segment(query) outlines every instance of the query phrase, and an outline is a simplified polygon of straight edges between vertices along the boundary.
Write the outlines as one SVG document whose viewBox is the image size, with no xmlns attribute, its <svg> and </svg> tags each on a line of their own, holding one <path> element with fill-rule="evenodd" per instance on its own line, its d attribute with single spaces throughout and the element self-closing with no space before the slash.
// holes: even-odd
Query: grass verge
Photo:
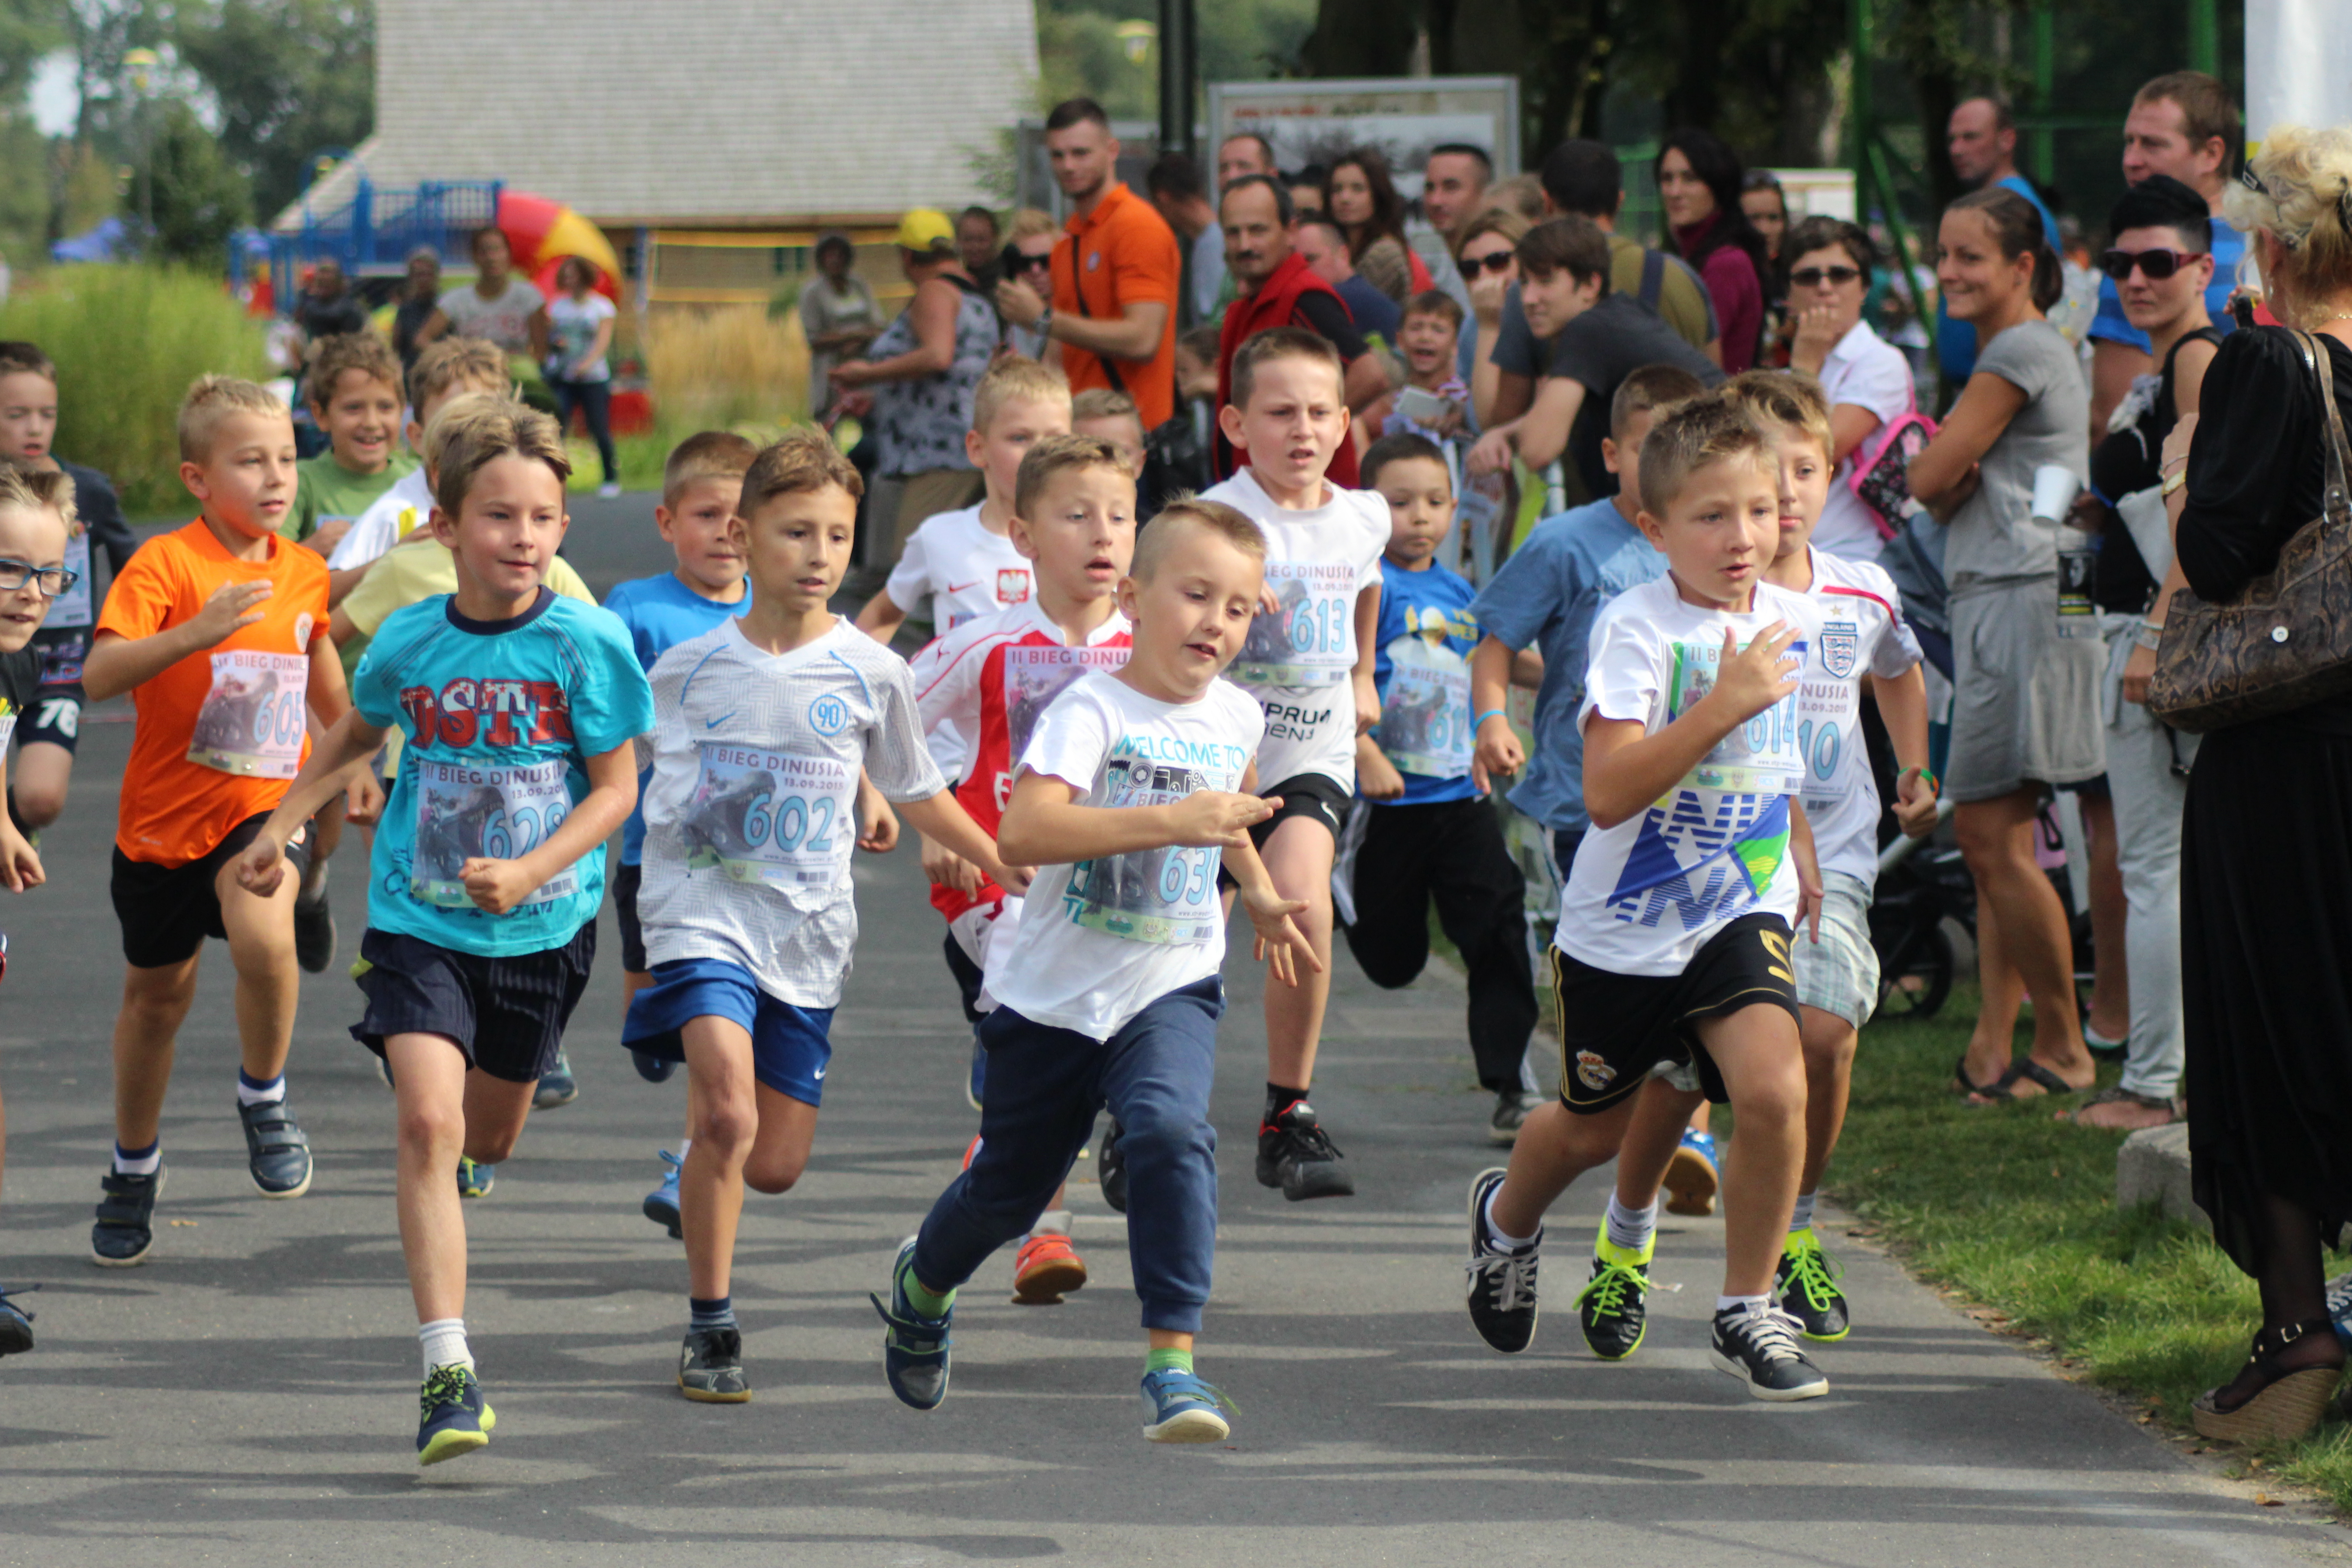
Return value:
<svg viewBox="0 0 2352 1568">
<path fill-rule="evenodd" d="M 2153 1416 L 2186 1431 L 2190 1400 L 2232 1374 L 2260 1319 L 2254 1288 L 2200 1231 L 2145 1208 L 2120 1212 L 2114 1203 L 2115 1157 L 2123 1135 L 2061 1123 L 2042 1100 L 1969 1109 L 1948 1091 L 1954 1062 L 1964 1049 L 1977 1005 L 1973 987 L 1958 987 L 1937 1018 L 1874 1022 L 1863 1035 L 1845 1131 L 1823 1184 L 1897 1247 L 1914 1271 L 1992 1310 L 1984 1321 L 2042 1339 L 2095 1384 L 2146 1398 Z M 2352 1429 L 2332 1420 L 2306 1442 L 2245 1457 L 2248 1467 L 2321 1491 L 2339 1513 L 2352 1513 Z"/>
</svg>

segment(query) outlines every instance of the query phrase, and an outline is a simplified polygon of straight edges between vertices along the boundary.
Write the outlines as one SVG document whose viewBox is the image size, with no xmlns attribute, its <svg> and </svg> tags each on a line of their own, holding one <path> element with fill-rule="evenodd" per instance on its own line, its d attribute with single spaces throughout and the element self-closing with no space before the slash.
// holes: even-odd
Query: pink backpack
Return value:
<svg viewBox="0 0 2352 1568">
<path fill-rule="evenodd" d="M 1848 482 L 1853 493 L 1869 510 L 1883 537 L 1892 539 L 1915 502 L 1907 485 L 1906 466 L 1936 436 L 1938 426 L 1934 419 L 1913 409 L 1875 429 L 1856 452 Z"/>
</svg>

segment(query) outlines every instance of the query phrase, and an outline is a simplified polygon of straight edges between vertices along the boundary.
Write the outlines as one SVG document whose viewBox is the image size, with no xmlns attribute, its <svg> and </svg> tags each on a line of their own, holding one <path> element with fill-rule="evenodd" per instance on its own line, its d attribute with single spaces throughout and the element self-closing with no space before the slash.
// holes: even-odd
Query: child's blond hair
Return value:
<svg viewBox="0 0 2352 1568">
<path fill-rule="evenodd" d="M 407 376 L 409 396 L 417 409 L 445 394 L 453 385 L 462 384 L 496 394 L 509 390 L 512 374 L 505 351 L 488 341 L 473 337 L 445 336 L 425 346 L 419 353 Z"/>
<path fill-rule="evenodd" d="M 1717 462 L 1745 458 L 1769 472 L 1773 461 L 1773 440 L 1744 403 L 1718 393 L 1676 405 L 1658 417 L 1642 446 L 1639 465 L 1641 507 L 1654 518 L 1663 520 L 1695 472 Z"/>
<path fill-rule="evenodd" d="M 1025 520 L 1034 519 L 1034 508 L 1042 502 L 1045 487 L 1058 475 L 1076 469 L 1108 467 L 1131 481 L 1136 477 L 1117 447 L 1106 439 L 1096 437 L 1071 434 L 1044 437 L 1023 458 L 1016 475 L 1013 514 Z"/>
<path fill-rule="evenodd" d="M 396 399 L 404 395 L 404 382 L 400 361 L 389 344 L 373 331 L 333 334 L 319 339 L 310 348 L 306 361 L 305 396 L 313 410 L 325 411 L 343 374 L 355 370 L 389 384 Z"/>
<path fill-rule="evenodd" d="M 1769 426 L 1776 425 L 1797 430 L 1818 446 L 1824 458 L 1834 461 L 1835 449 L 1831 420 L 1831 405 L 1819 380 L 1801 371 L 1748 370 L 1730 379 L 1719 389 L 1720 395 L 1739 404 Z"/>
<path fill-rule="evenodd" d="M 434 499 L 439 510 L 455 521 L 462 516 L 463 504 L 483 468 L 509 455 L 543 464 L 554 473 L 560 486 L 570 478 L 571 465 L 555 419 L 509 396 L 467 395 L 436 416 L 428 446 L 433 449 Z"/>
<path fill-rule="evenodd" d="M 16 508 L 54 511 L 63 521 L 69 537 L 78 527 L 74 481 L 63 469 L 40 469 L 13 458 L 0 458 L 0 510 Z"/>
<path fill-rule="evenodd" d="M 985 372 L 974 389 L 971 429 L 985 437 L 1005 404 L 1016 398 L 1042 402 L 1069 402 L 1072 394 L 1063 374 L 1037 361 L 1010 354 L 999 360 Z"/>
<path fill-rule="evenodd" d="M 1125 393 L 1105 388 L 1090 388 L 1076 395 L 1072 401 L 1072 424 L 1083 421 L 1124 417 L 1136 419 L 1140 426 L 1140 414 L 1132 398 Z"/>
<path fill-rule="evenodd" d="M 726 430 L 706 430 L 686 437 L 670 452 L 665 463 L 661 504 L 674 510 L 687 487 L 701 479 L 728 479 L 740 482 L 759 456 L 759 448 L 746 437 Z"/>
<path fill-rule="evenodd" d="M 181 460 L 199 464 L 208 461 L 218 427 L 227 417 L 239 413 L 283 417 L 290 424 L 291 415 L 286 405 L 266 388 L 249 380 L 221 374 L 206 374 L 193 382 L 177 414 L 176 433 Z"/>
<path fill-rule="evenodd" d="M 1184 533 L 1201 529 L 1213 534 L 1244 553 L 1263 563 L 1266 553 L 1265 537 L 1256 523 L 1238 510 L 1223 502 L 1193 496 L 1181 496 L 1168 503 L 1139 534 L 1129 573 L 1138 582 L 1149 582 Z"/>
</svg>

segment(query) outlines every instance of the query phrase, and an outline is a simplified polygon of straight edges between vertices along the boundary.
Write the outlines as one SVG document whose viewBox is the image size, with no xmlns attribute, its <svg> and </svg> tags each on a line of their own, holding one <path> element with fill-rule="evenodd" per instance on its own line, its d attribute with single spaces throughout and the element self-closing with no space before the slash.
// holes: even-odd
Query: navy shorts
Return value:
<svg viewBox="0 0 2352 1568">
<path fill-rule="evenodd" d="M 622 949 L 622 961 L 625 971 L 635 973 L 647 973 L 650 967 L 637 910 L 637 899 L 642 880 L 642 865 L 625 863 L 615 866 L 610 879 Z"/>
<path fill-rule="evenodd" d="M 268 821 L 268 814 L 257 814 L 239 822 L 206 856 L 174 867 L 131 859 L 117 847 L 112 852 L 110 894 L 121 931 L 122 950 L 127 963 L 136 968 L 169 967 L 194 957 L 206 938 L 226 938 L 216 887 L 217 873 L 253 842 Z M 307 825 L 285 848 L 287 874 L 298 878 L 307 869 L 309 856 Z"/>
<path fill-rule="evenodd" d="M 835 1008 L 803 1008 L 764 994 L 749 970 L 719 959 L 694 958 L 660 963 L 652 970 L 656 983 L 632 997 L 623 1031 L 623 1043 L 632 1051 L 661 1060 L 685 1062 L 683 1030 L 696 1017 L 715 1016 L 738 1024 L 751 1037 L 755 1079 L 778 1093 L 814 1107 L 821 1104 L 824 1079 L 830 1062 L 829 1029 Z"/>
<path fill-rule="evenodd" d="M 534 1082 L 551 1068 L 562 1047 L 563 1031 L 588 983 L 595 945 L 595 923 L 590 921 L 563 946 L 531 952 L 495 957 L 457 951 L 412 936 L 371 929 L 363 934 L 355 977 L 368 1002 L 364 1017 L 349 1032 L 373 1052 L 383 1057 L 386 1038 L 396 1034 L 430 1032 L 454 1040 L 472 1068 L 515 1084 Z"/>
<path fill-rule="evenodd" d="M 1602 970 L 1551 947 L 1552 985 L 1564 1065 L 1559 1094 L 1570 1111 L 1592 1115 L 1611 1109 L 1638 1089 L 1652 1068 L 1662 1063 L 1691 1063 L 1709 1100 L 1722 1104 L 1728 1099 L 1718 1070 L 1698 1037 L 1696 1024 L 1760 1004 L 1780 1006 L 1801 1024 L 1790 950 L 1792 938 L 1788 923 L 1778 914 L 1750 914 L 1730 921 L 1708 939 L 1679 975 L 1626 975 Z"/>
</svg>

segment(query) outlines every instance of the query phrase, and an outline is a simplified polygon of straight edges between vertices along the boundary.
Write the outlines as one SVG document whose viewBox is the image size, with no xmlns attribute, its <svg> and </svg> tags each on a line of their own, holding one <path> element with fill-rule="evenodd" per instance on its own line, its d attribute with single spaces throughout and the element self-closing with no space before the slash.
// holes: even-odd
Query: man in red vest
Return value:
<svg viewBox="0 0 2352 1568">
<path fill-rule="evenodd" d="M 1232 363 L 1237 348 L 1250 336 L 1273 327 L 1290 325 L 1310 330 L 1333 342 L 1345 364 L 1345 395 L 1351 413 L 1358 413 L 1389 391 L 1385 371 L 1373 356 L 1336 290 L 1313 271 L 1293 247 L 1294 208 L 1288 193 L 1267 175 L 1250 175 L 1233 182 L 1221 194 L 1220 222 L 1225 235 L 1227 268 L 1240 293 L 1227 310 L 1221 331 L 1218 378 L 1220 406 L 1230 401 Z M 1357 449 L 1352 437 L 1335 454 L 1326 477 L 1332 485 L 1353 489 L 1358 485 Z M 1230 477 L 1236 468 L 1234 450 L 1220 433 L 1216 440 L 1215 459 L 1219 478 Z"/>
</svg>

